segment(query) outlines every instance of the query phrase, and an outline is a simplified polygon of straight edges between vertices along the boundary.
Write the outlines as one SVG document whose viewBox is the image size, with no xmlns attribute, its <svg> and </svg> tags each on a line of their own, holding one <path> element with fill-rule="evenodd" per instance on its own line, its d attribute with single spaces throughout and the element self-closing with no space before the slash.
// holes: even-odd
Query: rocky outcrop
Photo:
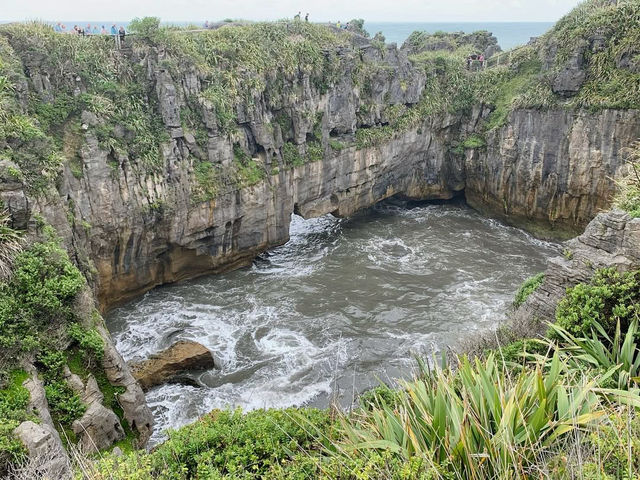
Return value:
<svg viewBox="0 0 640 480">
<path fill-rule="evenodd" d="M 546 237 L 570 237 L 581 231 L 596 214 L 609 208 L 616 188 L 615 179 L 619 177 L 624 164 L 623 150 L 640 136 L 640 110 L 607 110 L 597 113 L 568 110 L 555 110 L 543 112 L 535 110 L 520 110 L 512 113 L 506 126 L 488 134 L 486 150 L 468 151 L 465 166 L 465 196 L 470 205 L 481 212 L 498 217 Z"/>
<path fill-rule="evenodd" d="M 110 410 L 97 401 L 93 401 L 89 406 L 87 410 L 80 419 L 73 422 L 72 428 L 79 440 L 78 445 L 83 452 L 93 453 L 109 447 L 118 441 L 124 438 L 125 434 L 118 418 L 112 410 Z"/>
<path fill-rule="evenodd" d="M 73 422 L 72 427 L 74 433 L 78 439 L 78 446 L 83 452 L 93 453 L 109 447 L 114 443 L 124 438 L 125 434 L 119 419 L 113 411 L 103 405 L 104 397 L 93 375 L 89 375 L 84 383 L 78 375 L 72 374 L 66 366 L 64 376 L 68 384 L 80 397 L 87 409 L 81 418 Z"/>
<path fill-rule="evenodd" d="M 110 383 L 115 386 L 123 387 L 125 391 L 118 396 L 118 402 L 131 429 L 138 432 L 138 442 L 140 446 L 144 446 L 152 435 L 154 421 L 153 416 L 146 402 L 143 390 L 133 376 L 127 364 L 116 349 L 110 336 L 102 326 L 97 329 L 101 333 L 104 343 L 104 354 L 102 366 Z"/>
<path fill-rule="evenodd" d="M 565 244 L 564 256 L 552 259 L 545 273 L 545 278 L 542 284 L 514 314 L 520 319 L 536 320 L 540 322 L 553 321 L 557 305 L 564 296 L 567 289 L 581 283 L 588 282 L 593 276 L 595 271 L 602 268 L 615 268 L 619 271 L 626 271 L 640 269 L 640 219 L 634 219 L 619 210 L 600 214 L 590 223 L 583 234 Z"/>
<path fill-rule="evenodd" d="M 132 364 L 131 368 L 133 375 L 138 381 L 143 389 L 147 390 L 152 387 L 170 381 L 179 374 L 195 370 L 205 370 L 215 368 L 214 358 L 211 352 L 204 346 L 196 342 L 183 340 L 139 363 Z"/>
<path fill-rule="evenodd" d="M 432 34 L 425 32 L 419 32 L 417 31 L 412 33 L 402 46 L 402 49 L 409 54 L 413 55 L 428 51 L 454 51 L 462 47 L 468 46 L 473 48 L 475 54 L 483 54 L 486 59 L 501 51 L 498 40 L 491 32 L 485 31 L 478 31 L 470 33 L 460 32 L 452 32 L 450 33 L 440 32 Z"/>
<path fill-rule="evenodd" d="M 29 462 L 21 467 L 22 478 L 39 478 L 64 479 L 71 478 L 71 470 L 69 460 L 58 435 L 54 428 L 45 423 L 39 425 L 31 421 L 27 421 L 22 423 L 15 429 L 14 434 L 24 445 L 27 450 L 29 457 Z"/>
</svg>

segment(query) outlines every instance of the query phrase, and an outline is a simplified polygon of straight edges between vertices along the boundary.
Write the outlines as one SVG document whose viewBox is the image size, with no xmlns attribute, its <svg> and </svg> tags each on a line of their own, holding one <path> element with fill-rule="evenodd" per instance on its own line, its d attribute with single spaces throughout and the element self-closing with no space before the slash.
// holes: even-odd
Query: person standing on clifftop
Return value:
<svg viewBox="0 0 640 480">
<path fill-rule="evenodd" d="M 301 16 L 301 12 L 300 11 L 294 16 L 294 20 L 300 20 Z"/>
<path fill-rule="evenodd" d="M 111 36 L 116 36 L 118 32 L 117 31 L 116 26 L 117 25 L 113 24 L 110 30 L 111 34 Z"/>
<path fill-rule="evenodd" d="M 305 18 L 305 22 L 308 22 L 309 20 L 309 13 L 306 13 Z"/>
<path fill-rule="evenodd" d="M 123 26 L 122 25 L 119 29 L 119 33 L 120 41 L 121 46 L 125 45 L 124 44 L 126 32 Z"/>
</svg>

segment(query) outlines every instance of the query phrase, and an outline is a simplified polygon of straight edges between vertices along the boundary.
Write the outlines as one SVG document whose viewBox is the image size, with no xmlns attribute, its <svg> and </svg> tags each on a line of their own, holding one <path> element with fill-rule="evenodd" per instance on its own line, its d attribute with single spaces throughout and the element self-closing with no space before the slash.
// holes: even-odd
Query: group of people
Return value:
<svg viewBox="0 0 640 480">
<path fill-rule="evenodd" d="M 67 30 L 66 25 L 59 22 L 54 26 L 54 31 L 61 33 L 69 33 L 83 36 L 92 35 L 110 35 L 114 37 L 119 37 L 120 42 L 124 42 L 126 31 L 122 25 L 118 29 L 114 23 L 108 32 L 103 24 L 100 29 L 95 25 L 88 24 L 84 27 L 75 24 L 72 30 Z"/>
<path fill-rule="evenodd" d="M 471 70 L 472 66 L 474 66 L 474 62 L 478 62 L 479 67 L 483 69 L 486 65 L 486 61 L 485 57 L 482 53 L 480 54 L 473 54 L 468 56 L 466 62 L 467 70 Z"/>
<path fill-rule="evenodd" d="M 301 20 L 301 13 L 300 11 L 294 16 L 294 20 Z M 309 13 L 306 13 L 304 19 L 307 23 L 309 20 Z"/>
</svg>

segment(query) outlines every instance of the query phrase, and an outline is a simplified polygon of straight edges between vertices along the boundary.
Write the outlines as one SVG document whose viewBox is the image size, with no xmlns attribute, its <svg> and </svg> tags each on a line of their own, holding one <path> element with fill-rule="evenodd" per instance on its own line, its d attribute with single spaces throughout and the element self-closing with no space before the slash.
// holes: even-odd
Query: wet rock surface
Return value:
<svg viewBox="0 0 640 480">
<path fill-rule="evenodd" d="M 212 353 L 204 346 L 196 342 L 183 340 L 141 362 L 130 364 L 133 375 L 138 381 L 143 389 L 147 390 L 151 387 L 172 381 L 180 381 L 180 374 L 195 370 L 206 370 L 215 368 L 215 362 Z"/>
</svg>

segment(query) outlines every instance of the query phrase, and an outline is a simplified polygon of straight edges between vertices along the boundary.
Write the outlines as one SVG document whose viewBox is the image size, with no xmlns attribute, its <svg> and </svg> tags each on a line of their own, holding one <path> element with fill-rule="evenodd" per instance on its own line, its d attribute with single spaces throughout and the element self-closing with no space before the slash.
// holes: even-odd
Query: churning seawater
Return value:
<svg viewBox="0 0 640 480">
<path fill-rule="evenodd" d="M 144 358 L 182 339 L 196 340 L 214 351 L 221 368 L 191 377 L 201 386 L 170 384 L 150 390 L 146 396 L 157 422 L 152 444 L 161 439 L 165 428 L 180 426 L 215 408 L 239 406 L 247 409 L 308 404 L 324 407 L 332 397 L 348 405 L 361 390 L 409 374 L 413 365 L 413 354 L 436 352 L 457 341 L 496 326 L 504 318 L 515 291 L 524 279 L 544 269 L 546 259 L 557 252 L 556 245 L 540 241 L 517 229 L 483 217 L 461 204 L 411 206 L 386 203 L 350 219 L 337 219 L 329 216 L 310 220 L 293 217 L 290 242 L 257 258 L 251 267 L 156 289 L 136 300 L 111 312 L 106 320 L 119 350 L 127 360 Z"/>
</svg>

